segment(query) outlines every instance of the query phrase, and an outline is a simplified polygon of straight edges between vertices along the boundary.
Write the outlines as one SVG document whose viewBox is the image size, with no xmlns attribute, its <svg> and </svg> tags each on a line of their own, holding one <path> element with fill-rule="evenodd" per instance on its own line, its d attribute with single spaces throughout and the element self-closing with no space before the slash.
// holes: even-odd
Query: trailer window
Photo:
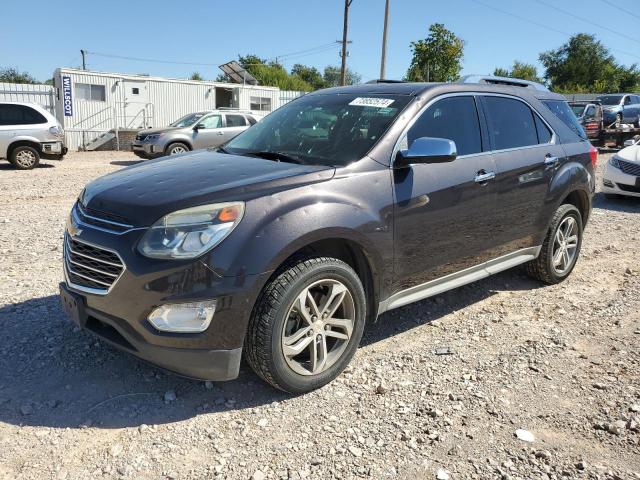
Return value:
<svg viewBox="0 0 640 480">
<path fill-rule="evenodd" d="M 250 109 L 260 111 L 271 111 L 271 98 L 267 97 L 258 97 L 250 96 Z"/>
<path fill-rule="evenodd" d="M 93 101 L 99 101 L 103 102 L 106 101 L 106 94 L 104 85 L 100 85 L 80 83 L 75 83 L 75 92 L 76 98 L 80 100 Z"/>
</svg>

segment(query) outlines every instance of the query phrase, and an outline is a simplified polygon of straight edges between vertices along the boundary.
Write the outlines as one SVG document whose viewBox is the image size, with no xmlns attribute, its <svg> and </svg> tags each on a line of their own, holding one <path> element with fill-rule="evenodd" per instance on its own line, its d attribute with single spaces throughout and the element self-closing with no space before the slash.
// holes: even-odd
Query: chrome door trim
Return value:
<svg viewBox="0 0 640 480">
<path fill-rule="evenodd" d="M 472 267 L 430 281 L 398 292 L 378 304 L 378 315 L 390 310 L 427 298 L 484 278 L 537 258 L 542 246 L 536 246 L 522 249 L 496 258 Z"/>
</svg>

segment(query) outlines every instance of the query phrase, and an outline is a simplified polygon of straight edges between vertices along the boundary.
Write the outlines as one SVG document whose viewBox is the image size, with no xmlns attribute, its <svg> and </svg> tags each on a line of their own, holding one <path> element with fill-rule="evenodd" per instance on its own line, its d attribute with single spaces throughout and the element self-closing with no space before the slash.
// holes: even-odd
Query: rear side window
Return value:
<svg viewBox="0 0 640 480">
<path fill-rule="evenodd" d="M 246 121 L 243 115 L 226 115 L 226 126 L 229 127 L 235 127 L 246 126 Z"/>
<path fill-rule="evenodd" d="M 530 108 L 524 103 L 518 100 L 509 98 L 486 96 L 484 100 L 488 126 L 493 150 L 501 150 L 536 145 L 539 143 L 534 115 Z M 571 115 L 576 117 L 571 111 Z"/>
<path fill-rule="evenodd" d="M 0 125 L 21 125 L 40 124 L 47 123 L 47 119 L 42 114 L 30 107 L 24 105 L 0 104 Z"/>
<path fill-rule="evenodd" d="M 562 100 L 543 100 L 542 103 L 553 112 L 553 114 L 557 117 L 580 137 L 584 139 L 587 139 L 586 133 L 571 110 L 567 102 Z"/>
<path fill-rule="evenodd" d="M 458 155 L 467 155 L 482 152 L 482 144 L 479 120 L 474 98 L 470 96 L 457 96 L 443 99 L 433 104 L 420 116 L 409 130 L 407 136 L 409 147 L 417 138 L 426 137 L 443 138 L 453 140 L 456 145 Z"/>
</svg>

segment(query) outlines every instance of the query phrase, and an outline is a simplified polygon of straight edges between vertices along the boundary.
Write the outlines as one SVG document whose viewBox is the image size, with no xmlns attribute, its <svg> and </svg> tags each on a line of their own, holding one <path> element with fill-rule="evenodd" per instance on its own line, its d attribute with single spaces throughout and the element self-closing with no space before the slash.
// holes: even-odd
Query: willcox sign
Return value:
<svg viewBox="0 0 640 480">
<path fill-rule="evenodd" d="M 62 76 L 63 98 L 63 102 L 64 116 L 69 117 L 73 115 L 72 96 L 72 89 L 71 78 L 68 76 Z"/>
</svg>

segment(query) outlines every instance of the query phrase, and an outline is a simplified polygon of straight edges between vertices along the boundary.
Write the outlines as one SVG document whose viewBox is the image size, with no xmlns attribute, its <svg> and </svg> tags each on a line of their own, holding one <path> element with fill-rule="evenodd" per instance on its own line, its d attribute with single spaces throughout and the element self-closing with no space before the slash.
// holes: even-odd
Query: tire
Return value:
<svg viewBox="0 0 640 480">
<path fill-rule="evenodd" d="M 581 247 L 583 232 L 583 227 L 581 214 L 575 206 L 568 204 L 559 206 L 552 219 L 538 258 L 526 264 L 525 267 L 528 274 L 532 277 L 540 281 L 549 285 L 557 284 L 563 281 L 569 276 L 576 264 L 578 259 Z M 574 229 L 569 235 L 569 239 L 575 235 L 574 249 L 567 249 L 567 254 L 570 258 L 570 261 L 563 265 L 555 266 L 554 257 L 561 249 L 557 242 L 558 231 L 561 227 L 564 228 L 573 222 Z M 566 256 L 560 255 L 562 263 L 565 263 Z"/>
<path fill-rule="evenodd" d="M 165 154 L 168 155 L 174 155 L 188 152 L 190 150 L 189 146 L 181 142 L 175 142 L 168 145 L 165 150 Z"/>
<path fill-rule="evenodd" d="M 249 323 L 245 345 L 245 357 L 252 368 L 262 379 L 276 388 L 294 394 L 305 393 L 321 387 L 335 379 L 349 363 L 358 347 L 363 333 L 366 316 L 366 295 L 360 279 L 350 266 L 338 259 L 323 257 L 299 260 L 285 268 L 265 286 L 256 303 Z M 324 316 L 312 316 L 310 296 L 322 315 L 325 304 L 332 311 L 332 303 L 326 299 L 336 298 L 337 310 L 325 320 Z M 312 352 L 317 362 L 312 362 Z M 311 296 L 303 294 L 310 292 Z M 290 353 L 300 351 L 294 355 Z"/>
<path fill-rule="evenodd" d="M 40 161 L 40 157 L 39 153 L 35 148 L 28 146 L 19 146 L 12 150 L 9 161 L 16 169 L 23 170 L 28 170 L 32 169 L 38 165 Z"/>
</svg>

